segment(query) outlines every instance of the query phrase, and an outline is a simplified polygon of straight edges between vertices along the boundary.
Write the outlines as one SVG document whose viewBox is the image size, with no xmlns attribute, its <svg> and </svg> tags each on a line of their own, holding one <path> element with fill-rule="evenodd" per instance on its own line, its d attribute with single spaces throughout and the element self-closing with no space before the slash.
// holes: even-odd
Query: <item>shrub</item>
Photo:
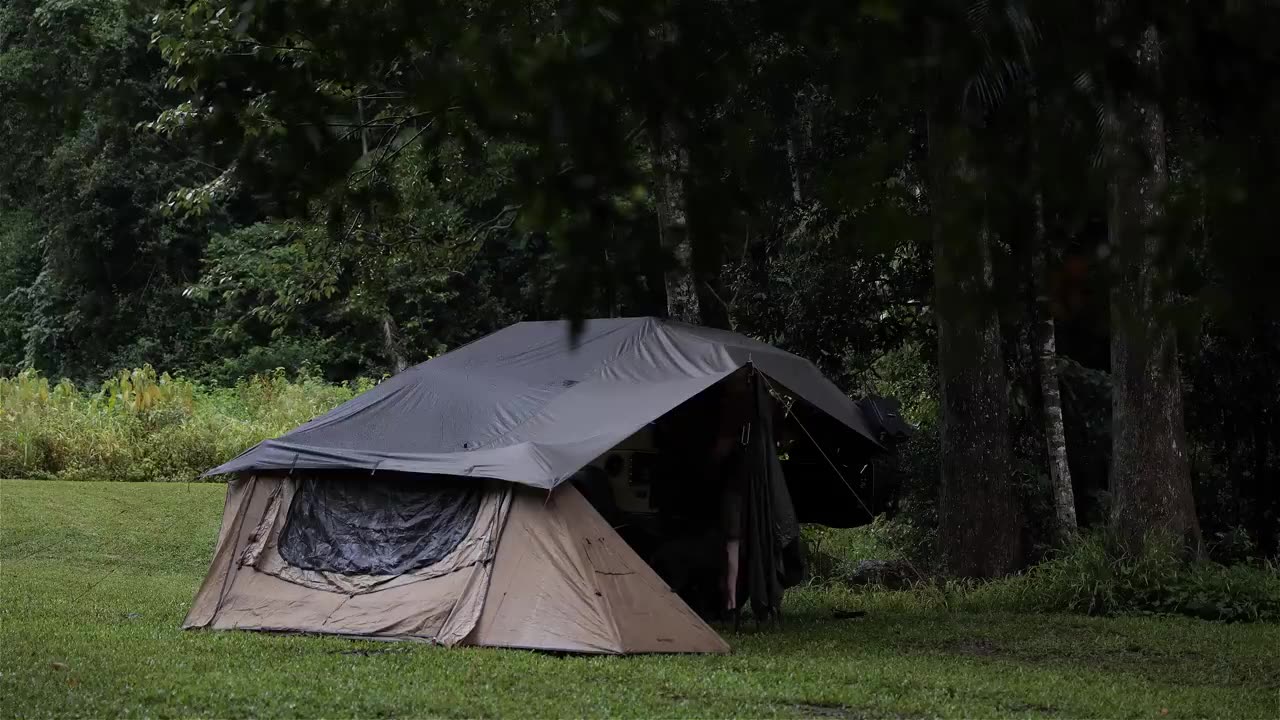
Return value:
<svg viewBox="0 0 1280 720">
<path fill-rule="evenodd" d="M 1060 556 L 1036 566 L 1020 576 L 976 586 L 963 600 L 976 608 L 1088 613 L 1098 615 L 1131 614 L 1180 614 L 1220 621 L 1280 620 L 1280 574 L 1271 564 L 1226 566 L 1206 561 L 1186 561 L 1180 544 L 1154 535 L 1148 538 L 1143 551 L 1134 555 L 1114 548 L 1101 534 L 1086 538 Z"/>
<path fill-rule="evenodd" d="M 31 370 L 0 380 L 0 477 L 154 481 L 191 480 L 261 440 L 281 434 L 375 385 L 373 380 L 361 380 L 353 385 L 324 383 L 304 369 L 291 379 L 281 370 L 243 380 L 232 387 L 206 387 L 144 367 L 122 372 L 106 381 L 97 392 L 82 392 L 66 380 L 55 385 Z"/>
<path fill-rule="evenodd" d="M 911 558 L 920 539 L 916 529 L 899 521 L 887 519 L 883 514 L 875 517 L 871 524 L 858 528 L 838 529 L 815 525 L 803 525 L 801 536 L 809 569 L 810 584 L 826 586 L 835 585 L 855 586 L 870 585 L 898 587 L 915 583 L 919 577 Z"/>
</svg>

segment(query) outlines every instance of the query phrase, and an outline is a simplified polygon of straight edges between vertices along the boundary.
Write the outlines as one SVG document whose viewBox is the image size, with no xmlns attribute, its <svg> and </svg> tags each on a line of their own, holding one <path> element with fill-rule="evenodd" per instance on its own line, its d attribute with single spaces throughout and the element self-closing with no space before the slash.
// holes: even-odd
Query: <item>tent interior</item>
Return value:
<svg viewBox="0 0 1280 720">
<path fill-rule="evenodd" d="M 844 484 L 853 478 L 873 492 L 871 460 L 877 448 L 747 366 L 670 411 L 590 463 L 571 480 L 611 526 L 700 616 L 722 618 L 724 603 L 722 580 L 727 560 L 721 503 L 731 473 L 746 484 L 738 594 L 739 606 L 750 605 L 757 615 L 777 612 L 781 590 L 804 580 L 806 573 L 798 523 L 811 522 L 847 527 L 869 522 L 874 498 Z M 727 457 L 717 445 L 727 433 L 735 447 Z M 881 502 L 891 499 L 890 488 L 881 488 Z M 820 449 L 818 434 L 831 442 Z"/>
</svg>

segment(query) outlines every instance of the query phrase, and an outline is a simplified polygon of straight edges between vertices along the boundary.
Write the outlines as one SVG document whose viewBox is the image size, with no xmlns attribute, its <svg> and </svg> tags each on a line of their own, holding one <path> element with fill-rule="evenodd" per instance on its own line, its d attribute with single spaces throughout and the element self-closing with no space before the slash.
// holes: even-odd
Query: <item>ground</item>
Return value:
<svg viewBox="0 0 1280 720">
<path fill-rule="evenodd" d="M 846 718 L 983 717 L 1280 717 L 1280 626 L 1224 625 L 1182 618 L 1089 618 L 1078 616 L 998 615 L 914 609 L 908 594 L 861 595 L 841 590 L 804 589 L 790 593 L 786 628 L 725 633 L 735 652 L 728 656 L 565 657 L 495 649 L 444 649 L 424 645 L 234 632 L 184 632 L 178 628 L 209 560 L 221 510 L 222 487 L 214 484 L 142 484 L 0 480 L 0 715 L 7 717 L 129 716 L 474 717 L 513 716 L 806 716 Z M 865 618 L 836 620 L 833 611 L 865 609 Z"/>
</svg>

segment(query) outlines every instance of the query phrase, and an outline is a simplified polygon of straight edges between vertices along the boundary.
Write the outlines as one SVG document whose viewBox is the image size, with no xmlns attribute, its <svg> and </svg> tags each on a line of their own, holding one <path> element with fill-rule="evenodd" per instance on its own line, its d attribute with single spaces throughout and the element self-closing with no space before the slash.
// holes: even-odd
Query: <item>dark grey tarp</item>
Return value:
<svg viewBox="0 0 1280 720">
<path fill-rule="evenodd" d="M 307 570 L 335 572 L 344 574 L 399 575 L 433 565 L 454 551 L 473 528 L 484 490 L 475 482 L 437 476 L 424 483 L 424 477 L 396 474 L 352 482 L 304 478 L 291 503 L 278 546 L 280 555 L 292 566 Z"/>
<path fill-rule="evenodd" d="M 887 398 L 872 394 L 861 399 L 857 403 L 863 414 L 869 428 L 883 444 L 894 445 L 906 442 L 914 435 L 916 429 L 901 416 L 901 402 L 894 398 Z"/>
<path fill-rule="evenodd" d="M 394 376 L 373 389 L 276 439 L 265 441 L 206 474 L 269 470 L 354 468 L 495 478 L 540 488 L 553 488 L 591 461 L 646 425 L 745 365 L 752 364 L 775 381 L 875 444 L 876 440 L 857 405 L 805 359 L 735 333 L 648 318 L 588 320 L 573 345 L 566 321 L 519 323 Z"/>
</svg>

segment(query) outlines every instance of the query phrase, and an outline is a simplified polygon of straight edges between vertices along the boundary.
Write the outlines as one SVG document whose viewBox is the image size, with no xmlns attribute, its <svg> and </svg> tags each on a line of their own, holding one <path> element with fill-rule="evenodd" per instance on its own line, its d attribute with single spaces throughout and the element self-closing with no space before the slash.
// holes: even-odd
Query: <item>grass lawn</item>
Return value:
<svg viewBox="0 0 1280 720">
<path fill-rule="evenodd" d="M 211 554 L 222 502 L 221 485 L 90 483 L 0 480 L 0 715 L 7 717 L 82 716 L 413 716 L 807 716 L 848 718 L 985 717 L 1280 717 L 1280 626 L 1222 625 L 1182 618 L 1099 619 L 1074 616 L 994 615 L 913 608 L 910 594 L 861 595 L 832 589 L 792 591 L 786 629 L 725 633 L 735 652 L 729 656 L 562 657 L 494 649 L 443 649 L 424 645 L 234 632 L 184 632 L 178 628 Z M 830 618 L 835 609 L 865 609 L 868 616 L 850 621 Z"/>
</svg>

